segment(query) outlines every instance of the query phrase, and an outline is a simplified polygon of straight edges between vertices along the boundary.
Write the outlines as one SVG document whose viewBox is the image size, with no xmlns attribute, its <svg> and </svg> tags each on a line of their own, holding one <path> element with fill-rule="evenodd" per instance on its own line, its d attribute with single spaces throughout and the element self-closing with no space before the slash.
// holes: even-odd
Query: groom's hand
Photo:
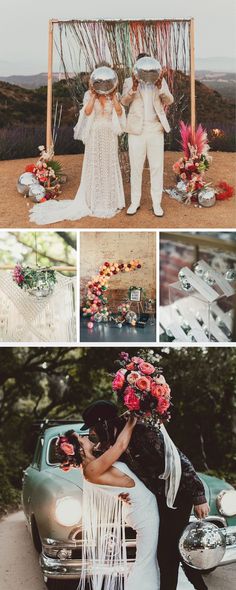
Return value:
<svg viewBox="0 0 236 590">
<path fill-rule="evenodd" d="M 194 512 L 195 516 L 199 519 L 203 519 L 207 517 L 209 513 L 210 509 L 209 504 L 207 503 L 203 503 L 205 504 L 202 504 L 194 506 Z"/>
</svg>

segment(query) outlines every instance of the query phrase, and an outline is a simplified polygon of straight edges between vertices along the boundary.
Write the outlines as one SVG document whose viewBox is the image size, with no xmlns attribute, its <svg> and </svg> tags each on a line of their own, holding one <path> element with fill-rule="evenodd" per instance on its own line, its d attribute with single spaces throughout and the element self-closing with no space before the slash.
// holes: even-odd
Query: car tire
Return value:
<svg viewBox="0 0 236 590">
<path fill-rule="evenodd" d="M 38 552 L 36 553 L 41 553 L 42 549 L 42 545 L 40 536 L 38 530 L 37 524 L 34 516 L 32 516 L 31 521 L 31 530 L 33 542 L 35 549 Z"/>
<path fill-rule="evenodd" d="M 79 580 L 62 580 L 52 579 L 48 579 L 46 583 L 46 586 L 48 590 L 75 590 L 78 588 Z"/>
</svg>

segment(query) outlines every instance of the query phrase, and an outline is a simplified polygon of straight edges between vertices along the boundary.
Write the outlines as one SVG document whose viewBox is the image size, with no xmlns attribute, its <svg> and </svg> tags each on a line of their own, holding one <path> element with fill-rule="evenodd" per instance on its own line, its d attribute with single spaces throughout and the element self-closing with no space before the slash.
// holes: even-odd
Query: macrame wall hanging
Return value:
<svg viewBox="0 0 236 590">
<path fill-rule="evenodd" d="M 48 342 L 76 342 L 76 304 L 76 277 L 68 277 L 49 267 L 41 268 L 38 264 L 37 236 L 35 235 L 36 267 L 17 265 L 12 271 L 0 270 L 0 341 L 19 342 L 32 342 L 37 341 Z"/>
<path fill-rule="evenodd" d="M 195 94 L 194 71 L 193 20 L 138 20 L 126 21 L 104 20 L 84 21 L 78 20 L 62 21 L 54 19 L 49 22 L 49 62 L 48 85 L 47 136 L 47 148 L 52 144 L 52 131 L 51 127 L 53 95 L 52 88 L 53 54 L 53 45 L 55 44 L 59 59 L 59 65 L 60 75 L 66 80 L 75 108 L 75 122 L 81 106 L 84 93 L 88 87 L 89 75 L 96 65 L 106 62 L 116 70 L 119 80 L 119 89 L 121 93 L 124 79 L 131 75 L 133 66 L 139 53 L 146 52 L 157 58 L 163 67 L 167 68 L 166 78 L 169 86 L 175 97 L 175 102 L 170 108 L 168 113 L 173 137 L 177 130 L 180 119 L 190 121 L 195 128 Z M 120 152 L 127 150 L 127 138 L 123 136 L 120 141 Z M 191 73 L 190 81 L 186 76 Z"/>
</svg>

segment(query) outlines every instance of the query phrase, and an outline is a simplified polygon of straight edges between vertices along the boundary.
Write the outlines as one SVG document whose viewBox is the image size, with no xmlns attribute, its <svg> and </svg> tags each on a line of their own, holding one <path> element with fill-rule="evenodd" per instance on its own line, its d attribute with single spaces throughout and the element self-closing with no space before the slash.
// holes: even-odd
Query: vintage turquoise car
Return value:
<svg viewBox="0 0 236 590">
<path fill-rule="evenodd" d="M 57 422 L 54 426 L 50 423 L 43 424 L 38 439 L 32 462 L 24 472 L 22 498 L 23 508 L 35 547 L 40 555 L 40 562 L 44 578 L 50 590 L 67 590 L 69 586 L 69 580 L 79 580 L 81 572 L 82 558 L 82 531 L 81 527 L 82 509 L 82 475 L 79 469 L 73 469 L 67 472 L 61 470 L 56 460 L 55 447 L 58 435 L 65 433 L 70 427 L 79 433 L 83 423 L 70 424 Z M 226 549 L 220 553 L 220 561 L 216 566 L 236 561 L 236 492 L 231 485 L 220 479 L 203 474 L 199 474 L 204 484 L 207 498 L 211 508 L 210 514 L 207 520 L 217 526 L 221 531 L 225 539 Z M 133 530 L 127 527 L 126 533 L 127 557 L 130 565 L 135 557 L 135 534 Z M 89 575 L 91 565 L 87 563 L 87 575 Z"/>
</svg>

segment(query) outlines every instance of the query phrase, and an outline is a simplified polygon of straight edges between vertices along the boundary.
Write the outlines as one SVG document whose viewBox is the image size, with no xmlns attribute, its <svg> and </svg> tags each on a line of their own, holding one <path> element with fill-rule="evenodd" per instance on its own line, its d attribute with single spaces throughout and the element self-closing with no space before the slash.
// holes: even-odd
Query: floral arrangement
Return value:
<svg viewBox="0 0 236 590">
<path fill-rule="evenodd" d="M 159 427 L 161 423 L 170 419 L 170 387 L 166 382 L 158 363 L 158 358 L 155 356 L 153 351 L 141 351 L 138 356 L 134 356 L 130 357 L 128 353 L 124 352 L 120 352 L 119 365 L 119 369 L 113 376 L 112 388 L 125 409 L 134 413 L 151 426 Z"/>
<path fill-rule="evenodd" d="M 25 168 L 25 172 L 29 172 L 34 174 L 39 183 L 47 189 L 46 193 L 39 202 L 43 202 L 47 200 L 56 198 L 60 193 L 60 184 L 62 173 L 62 169 L 61 165 L 59 161 L 53 159 L 53 152 L 47 152 L 44 146 L 42 145 L 38 147 L 40 154 L 39 158 L 35 164 L 28 164 Z"/>
<path fill-rule="evenodd" d="M 121 304 L 117 307 L 117 311 L 119 315 L 120 314 L 124 318 L 130 309 L 130 304 L 125 302 Z"/>
<path fill-rule="evenodd" d="M 195 133 L 192 131 L 191 126 L 185 125 L 182 120 L 180 124 L 181 144 L 184 154 L 173 166 L 173 170 L 178 177 L 185 183 L 185 189 L 186 193 L 190 194 L 194 201 L 196 198 L 196 193 L 205 186 L 204 175 L 210 164 L 209 149 L 208 139 L 206 130 L 203 129 L 202 125 L 199 125 Z"/>
<path fill-rule="evenodd" d="M 204 177 L 205 173 L 208 169 L 212 159 L 209 155 L 209 146 L 207 132 L 200 124 L 196 131 L 192 131 L 191 126 L 181 121 L 180 126 L 181 144 L 183 151 L 183 156 L 176 161 L 173 166 L 173 170 L 178 178 L 176 189 L 167 189 L 167 192 L 173 197 L 187 204 L 197 201 L 200 206 L 210 206 L 214 204 L 216 200 L 224 200 L 233 197 L 234 189 L 223 180 L 215 188 L 211 187 L 211 183 L 206 183 Z"/>
<path fill-rule="evenodd" d="M 57 281 L 55 271 L 51 269 L 38 267 L 39 268 L 32 268 L 28 266 L 25 267 L 18 263 L 14 268 L 12 274 L 13 279 L 20 288 L 25 290 L 29 290 L 34 289 L 40 287 L 40 285 L 44 286 L 46 281 L 48 287 L 54 288 L 53 287 Z"/>
<path fill-rule="evenodd" d="M 108 304 L 108 300 L 105 293 L 108 289 L 109 281 L 111 277 L 120 273 L 133 271 L 141 268 L 141 264 L 139 260 L 132 260 L 128 263 L 106 262 L 99 268 L 99 272 L 87 285 L 87 292 L 85 300 L 85 304 L 82 310 L 84 316 L 89 318 L 91 326 L 87 326 L 92 328 L 92 322 L 97 321 L 101 321 L 101 317 L 105 321 L 107 321 L 109 316 Z"/>
</svg>

